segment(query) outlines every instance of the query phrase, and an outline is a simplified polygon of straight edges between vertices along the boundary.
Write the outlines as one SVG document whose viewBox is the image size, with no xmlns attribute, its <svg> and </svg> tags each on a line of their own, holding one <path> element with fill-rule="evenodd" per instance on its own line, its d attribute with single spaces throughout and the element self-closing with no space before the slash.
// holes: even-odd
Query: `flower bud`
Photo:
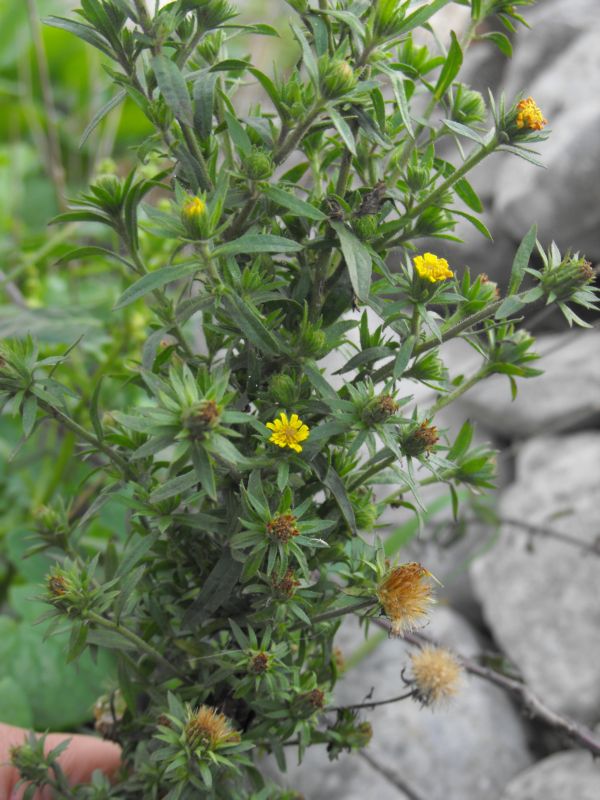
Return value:
<svg viewBox="0 0 600 800">
<path fill-rule="evenodd" d="M 416 192 L 423 190 L 430 183 L 430 176 L 428 170 L 418 164 L 409 164 L 406 173 L 406 183 L 411 191 Z"/>
<path fill-rule="evenodd" d="M 271 155 L 264 149 L 255 147 L 244 159 L 242 163 L 242 168 L 245 175 L 251 180 L 257 181 L 260 180 L 266 180 L 272 175 L 273 169 L 273 163 Z"/>
<path fill-rule="evenodd" d="M 203 37 L 197 48 L 197 52 L 207 63 L 213 63 L 217 58 L 223 42 L 223 33 L 220 31 L 216 31 Z"/>
<path fill-rule="evenodd" d="M 182 422 L 184 429 L 188 431 L 190 438 L 197 440 L 201 440 L 213 429 L 219 424 L 221 413 L 221 409 L 214 400 L 204 400 L 185 411 L 182 417 Z"/>
<path fill-rule="evenodd" d="M 456 89 L 453 105 L 451 111 L 451 119 L 455 120 L 460 123 L 467 125 L 471 123 L 480 122 L 484 120 L 487 112 L 485 103 L 483 97 L 480 92 L 471 89 L 463 84 L 459 84 Z"/>
<path fill-rule="evenodd" d="M 360 216 L 354 217 L 352 221 L 352 226 L 359 239 L 366 242 L 373 240 L 378 235 L 379 225 L 379 216 L 375 214 L 367 214 Z"/>
<path fill-rule="evenodd" d="M 399 407 L 397 403 L 392 396 L 388 394 L 384 394 L 369 400 L 363 409 L 361 416 L 362 421 L 369 426 L 377 425 L 382 423 L 395 414 Z"/>
<path fill-rule="evenodd" d="M 206 203 L 203 199 L 197 196 L 192 196 L 186 200 L 181 209 L 181 219 L 190 238 L 195 239 L 202 239 L 207 238 L 209 232 L 208 227 L 208 219 Z"/>
<path fill-rule="evenodd" d="M 269 382 L 268 392 L 270 398 L 276 403 L 284 407 L 290 407 L 296 404 L 298 397 L 298 384 L 291 376 L 281 373 L 277 373 L 272 376 Z"/>
<path fill-rule="evenodd" d="M 439 440 L 437 428 L 429 425 L 429 419 L 423 422 L 403 437 L 401 444 L 402 451 L 406 456 L 417 457 L 431 452 Z"/>
<path fill-rule="evenodd" d="M 540 281 L 544 292 L 548 295 L 552 294 L 559 300 L 567 300 L 577 291 L 595 280 L 595 275 L 591 263 L 584 258 L 578 258 L 566 257 L 558 266 L 551 269 L 547 269 L 542 272 Z"/>
<path fill-rule="evenodd" d="M 405 15 L 403 10 L 400 6 L 399 0 L 377 0 L 373 25 L 374 36 L 379 39 L 385 39 L 394 37 L 401 28 Z"/>
<path fill-rule="evenodd" d="M 328 99 L 333 99 L 344 95 L 351 91 L 355 86 L 357 82 L 357 78 L 351 66 L 347 61 L 340 59 L 331 59 L 327 56 L 322 56 L 319 62 L 320 86 L 323 96 Z"/>
</svg>

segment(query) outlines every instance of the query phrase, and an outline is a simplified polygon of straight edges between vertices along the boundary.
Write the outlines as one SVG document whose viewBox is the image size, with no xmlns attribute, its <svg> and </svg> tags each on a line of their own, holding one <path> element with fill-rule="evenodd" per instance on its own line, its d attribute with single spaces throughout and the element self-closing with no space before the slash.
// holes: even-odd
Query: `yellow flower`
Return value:
<svg viewBox="0 0 600 800">
<path fill-rule="evenodd" d="M 282 448 L 288 447 L 298 453 L 302 451 L 302 447 L 299 443 L 305 440 L 309 437 L 309 430 L 308 426 L 302 423 L 297 414 L 292 414 L 288 421 L 287 413 L 281 412 L 279 417 L 272 422 L 266 423 L 266 427 L 273 431 L 269 441 Z"/>
<path fill-rule="evenodd" d="M 195 196 L 187 200 L 183 206 L 182 209 L 183 216 L 192 219 L 203 215 L 206 209 L 206 204 L 200 197 Z"/>
<path fill-rule="evenodd" d="M 519 129 L 527 128 L 534 131 L 543 129 L 547 122 L 540 109 L 531 96 L 517 103 L 517 111 L 516 124 Z"/>
<path fill-rule="evenodd" d="M 430 579 L 435 580 L 434 576 L 418 562 L 409 562 L 396 567 L 391 570 L 378 587 L 377 595 L 385 613 L 391 622 L 391 633 L 397 635 L 415 628 L 420 619 L 428 614 L 431 605 L 435 602 L 433 595 Z"/>
<path fill-rule="evenodd" d="M 433 254 L 426 252 L 423 256 L 419 255 L 414 258 L 414 264 L 418 274 L 422 278 L 432 283 L 438 282 L 453 277 L 454 273 L 450 269 L 446 259 L 440 258 Z"/>
<path fill-rule="evenodd" d="M 432 646 L 427 646 L 410 656 L 416 696 L 424 705 L 442 704 L 449 701 L 459 690 L 461 686 L 463 672 L 461 666 L 455 656 L 448 650 Z"/>
</svg>

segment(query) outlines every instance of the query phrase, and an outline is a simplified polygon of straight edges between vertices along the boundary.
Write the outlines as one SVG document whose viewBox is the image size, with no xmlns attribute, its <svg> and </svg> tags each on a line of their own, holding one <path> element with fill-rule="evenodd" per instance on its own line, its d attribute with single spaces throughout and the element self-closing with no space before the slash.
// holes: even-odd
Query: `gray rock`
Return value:
<svg viewBox="0 0 600 800">
<path fill-rule="evenodd" d="M 600 556 L 550 536 L 532 535 L 514 524 L 503 524 L 496 546 L 472 565 L 471 572 L 475 590 L 482 604 L 484 615 L 500 648 L 519 669 L 528 685 L 554 710 L 592 724 L 600 719 L 600 683 L 598 671 L 600 660 Z M 516 482 L 501 495 L 500 517 L 536 526 L 595 545 L 600 535 L 598 511 L 598 468 L 600 464 L 600 433 L 587 432 L 565 437 L 545 437 L 529 441 L 518 454 Z"/>
<path fill-rule="evenodd" d="M 364 800 L 373 796 L 380 800 L 410 800 L 409 797 L 358 755 L 354 754 L 345 754 L 335 761 L 330 761 L 324 747 L 315 746 L 307 752 L 301 765 L 297 765 L 292 756 L 288 753 L 288 768 L 285 774 L 279 774 L 270 758 L 267 765 L 262 764 L 261 769 L 268 773 L 280 786 L 298 791 L 307 800 Z"/>
<path fill-rule="evenodd" d="M 600 767 L 589 754 L 576 751 L 558 753 L 536 764 L 511 781 L 500 800 L 597 800 L 600 795 Z"/>
<path fill-rule="evenodd" d="M 532 365 L 543 370 L 544 374 L 535 378 L 518 380 L 518 397 L 511 402 L 510 388 L 505 376 L 493 376 L 470 390 L 457 404 L 463 414 L 507 438 L 523 438 L 545 433 L 553 433 L 586 427 L 600 416 L 600 331 L 576 331 L 572 333 L 538 336 L 536 350 L 542 357 Z"/>
<path fill-rule="evenodd" d="M 465 677 L 464 687 L 449 706 L 437 711 L 422 708 L 411 700 L 380 707 L 364 714 L 373 723 L 374 735 L 367 752 L 374 762 L 397 776 L 419 796 L 432 800 L 478 800 L 496 797 L 509 779 L 531 762 L 521 721 L 505 695 L 497 688 L 477 679 Z M 360 703 L 373 689 L 373 700 L 402 694 L 403 686 L 400 673 L 408 661 L 409 646 L 396 638 L 385 641 L 338 684 L 336 697 L 340 704 Z M 440 607 L 434 612 L 427 634 L 466 655 L 472 655 L 480 650 L 478 639 L 466 621 L 448 608 Z M 361 640 L 346 631 L 340 641 L 343 652 L 350 652 Z"/>
<path fill-rule="evenodd" d="M 494 205 L 494 216 L 510 235 L 520 239 L 532 222 L 538 222 L 540 239 L 545 242 L 555 240 L 561 249 L 571 248 L 584 252 L 591 258 L 600 258 L 600 235 L 597 210 L 600 205 L 600 184 L 596 178 L 600 161 L 600 138 L 597 134 L 600 123 L 600 104 L 589 99 L 597 97 L 596 88 L 600 80 L 600 24 L 585 34 L 578 36 L 565 51 L 540 68 L 540 75 L 526 90 L 532 95 L 549 121 L 552 132 L 548 140 L 536 146 L 547 169 L 534 168 L 515 157 L 505 157 L 497 174 L 497 186 Z"/>
</svg>

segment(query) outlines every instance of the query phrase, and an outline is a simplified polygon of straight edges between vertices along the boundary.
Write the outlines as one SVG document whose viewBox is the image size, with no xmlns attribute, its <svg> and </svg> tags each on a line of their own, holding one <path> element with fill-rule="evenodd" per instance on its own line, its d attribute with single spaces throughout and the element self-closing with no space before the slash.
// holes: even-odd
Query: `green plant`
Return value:
<svg viewBox="0 0 600 800">
<path fill-rule="evenodd" d="M 88 650 L 110 650 L 116 666 L 111 689 L 120 691 L 125 707 L 110 732 L 124 746 L 124 770 L 116 785 L 61 790 L 68 796 L 137 798 L 278 797 L 254 763 L 253 754 L 272 752 L 283 767 L 286 747 L 326 743 L 332 756 L 367 745 L 370 733 L 351 709 L 327 709 L 339 669 L 332 642 L 343 615 L 388 616 L 396 633 L 404 632 L 428 612 L 432 576 L 424 566 L 388 562 L 397 552 L 370 534 L 387 505 L 404 505 L 419 518 L 426 513 L 419 487 L 445 482 L 456 512 L 461 486 L 477 493 L 493 486 L 493 451 L 473 446 L 468 422 L 453 441 L 434 425 L 436 413 L 492 373 L 506 374 L 514 393 L 516 378 L 535 376 L 533 338 L 519 326 L 521 309 L 541 300 L 558 303 L 569 322 L 584 324 L 571 305 L 594 309 L 593 273 L 585 261 L 550 250 L 541 273 L 528 268 L 537 237 L 532 227 L 516 253 L 505 298 L 490 282 L 417 247 L 420 237 L 448 237 L 460 215 L 485 235 L 480 202 L 465 175 L 491 153 L 503 150 L 535 162 L 530 145 L 544 138 L 544 118 L 532 99 L 490 102 L 491 127 L 484 130 L 485 99 L 457 81 L 462 59 L 484 18 L 496 15 L 510 28 L 520 20 L 515 3 L 471 1 L 472 22 L 460 41 L 453 33 L 448 51 L 438 56 L 415 44 L 411 35 L 449 1 L 437 0 L 413 9 L 405 1 L 292 3 L 298 62 L 289 74 L 269 77 L 227 46 L 242 33 L 277 36 L 270 25 L 236 25 L 235 10 L 226 0 L 176 0 L 151 15 L 143 0 L 83 0 L 76 19 L 49 18 L 49 24 L 72 32 L 100 51 L 119 92 L 94 118 L 95 125 L 127 96 L 137 104 L 153 127 L 128 174 L 102 173 L 55 223 L 96 223 L 85 244 L 62 257 L 75 265 L 91 258 L 115 264 L 114 283 L 123 289 L 114 303 L 112 348 L 83 354 L 94 375 L 92 388 L 67 378 L 79 347 L 53 352 L 29 339 L 1 343 L 0 390 L 6 409 L 20 415 L 25 439 L 36 435 L 46 418 L 81 449 L 66 458 L 84 458 L 89 468 L 76 496 L 39 514 L 35 551 L 56 559 L 45 588 L 52 626 L 70 625 L 69 660 Z M 482 356 L 473 375 L 448 376 L 440 345 L 460 336 Z M 126 507 L 126 520 L 101 543 L 85 531 L 109 503 Z M 457 167 L 437 154 L 437 143 L 450 139 L 473 147 Z M 335 380 L 324 368 L 323 358 L 344 352 L 351 330 L 359 335 Z M 409 407 L 414 382 L 433 387 L 439 398 L 430 408 Z M 245 113 L 233 103 L 237 91 L 251 79 L 260 94 Z M 42 783 L 33 744 L 23 773 Z M 135 312 L 138 347 L 122 340 L 120 326 L 130 326 Z M 498 32 L 484 36 L 506 51 L 506 39 Z M 386 263 L 392 250 L 403 259 L 395 272 Z M 374 487 L 388 484 L 394 490 L 379 499 Z M 527 270 L 534 286 L 521 288 Z M 474 213 L 456 209 L 458 198 Z"/>
</svg>

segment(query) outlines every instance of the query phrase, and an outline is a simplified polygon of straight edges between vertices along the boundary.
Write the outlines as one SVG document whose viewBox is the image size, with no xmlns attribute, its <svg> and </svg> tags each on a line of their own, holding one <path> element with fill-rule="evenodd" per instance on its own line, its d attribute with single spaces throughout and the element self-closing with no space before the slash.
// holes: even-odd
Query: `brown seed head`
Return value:
<svg viewBox="0 0 600 800">
<path fill-rule="evenodd" d="M 229 719 L 210 706 L 202 705 L 197 710 L 192 711 L 185 728 L 185 733 L 188 744 L 193 748 L 202 747 L 212 750 L 216 749 L 221 744 L 238 742 L 240 738 L 239 734 L 231 727 Z"/>
<path fill-rule="evenodd" d="M 248 672 L 257 675 L 263 674 L 268 671 L 270 659 L 269 654 L 264 652 L 260 652 L 253 655 L 248 666 Z"/>
<path fill-rule="evenodd" d="M 301 583 L 295 577 L 294 572 L 290 567 L 279 581 L 273 576 L 271 583 L 274 590 L 281 595 L 287 598 L 293 597 L 296 587 Z"/>
<path fill-rule="evenodd" d="M 217 426 L 221 414 L 221 410 L 217 403 L 213 400 L 205 400 L 184 414 L 183 421 L 184 427 L 189 431 L 192 438 L 202 439 L 206 433 Z"/>
<path fill-rule="evenodd" d="M 414 628 L 429 612 L 431 605 L 435 602 L 431 584 L 432 574 L 420 564 L 416 562 L 410 562 L 396 567 L 391 570 L 378 587 L 377 595 L 385 613 L 392 623 L 391 628 L 392 634 L 397 635 Z"/>
<path fill-rule="evenodd" d="M 430 452 L 439 440 L 437 428 L 429 425 L 429 420 L 425 420 L 419 427 L 406 437 L 403 443 L 403 450 L 406 455 L 415 456 Z"/>
<path fill-rule="evenodd" d="M 283 543 L 287 542 L 293 537 L 298 536 L 300 532 L 296 525 L 296 517 L 290 513 L 286 513 L 275 517 L 267 523 L 267 534 Z"/>
<path fill-rule="evenodd" d="M 459 690 L 462 682 L 463 670 L 455 656 L 448 650 L 432 646 L 427 646 L 411 655 L 411 664 L 417 698 L 425 705 L 432 706 L 448 702 Z"/>
<path fill-rule="evenodd" d="M 54 574 L 49 576 L 47 586 L 51 596 L 58 599 L 63 597 L 68 592 L 68 585 L 65 577 L 59 574 Z"/>
</svg>

